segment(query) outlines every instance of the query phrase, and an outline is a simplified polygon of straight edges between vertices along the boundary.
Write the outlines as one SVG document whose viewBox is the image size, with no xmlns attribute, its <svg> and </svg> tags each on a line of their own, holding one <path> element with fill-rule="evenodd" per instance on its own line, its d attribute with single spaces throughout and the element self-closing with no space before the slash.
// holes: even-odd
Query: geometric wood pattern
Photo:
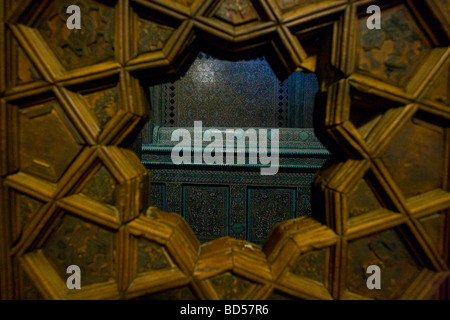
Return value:
<svg viewBox="0 0 450 320">
<path fill-rule="evenodd" d="M 450 28 L 448 1 L 244 0 L 142 0 L 78 1 L 84 13 L 82 31 L 64 29 L 66 0 L 42 1 L 22 0 L 1 2 L 0 9 L 0 71 L 0 110 L 0 298 L 7 299 L 403 299 L 448 298 L 450 235 L 450 106 L 449 102 Z M 147 169 L 126 145 L 151 114 L 144 88 L 181 76 L 201 50 L 231 60 L 264 56 L 281 80 L 295 71 L 316 72 L 320 85 L 315 112 L 315 133 L 334 156 L 316 175 L 313 184 L 313 216 L 278 223 L 263 247 L 226 237 L 202 245 L 181 216 L 148 207 L 149 179 Z M 380 265 L 385 280 L 381 290 L 366 290 L 364 268 L 372 264 Z M 70 291 L 65 286 L 65 267 L 78 262 L 82 271 L 82 290 Z M 369 4 L 378 4 L 383 12 L 382 30 L 364 29 Z"/>
</svg>

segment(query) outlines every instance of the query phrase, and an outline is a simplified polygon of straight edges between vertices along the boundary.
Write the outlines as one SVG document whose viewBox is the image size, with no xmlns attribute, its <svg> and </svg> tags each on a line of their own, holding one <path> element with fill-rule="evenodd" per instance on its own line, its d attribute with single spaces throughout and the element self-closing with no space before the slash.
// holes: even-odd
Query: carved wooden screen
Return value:
<svg viewBox="0 0 450 320">
<path fill-rule="evenodd" d="M 289 0 L 178 0 L 52 1 L 6 0 L 0 8 L 0 109 L 1 299 L 165 298 L 170 299 L 337 299 L 365 298 L 386 299 L 412 298 L 416 299 L 445 298 L 448 293 L 450 202 L 449 184 L 450 120 L 449 81 L 450 59 L 450 2 L 446 0 L 403 1 Z M 314 215 L 278 224 L 263 247 L 225 237 L 201 246 L 188 225 L 179 216 L 148 207 L 149 174 L 136 155 L 126 147 L 129 140 L 146 121 L 150 113 L 144 80 L 157 84 L 172 76 L 181 75 L 201 49 L 232 59 L 264 55 L 281 79 L 297 70 L 316 72 L 321 82 L 315 117 L 317 135 L 333 154 L 332 160 L 317 174 L 314 183 Z M 371 264 L 381 265 L 384 284 L 382 290 L 367 290 L 364 269 Z M 82 290 L 69 291 L 65 283 L 67 266 L 74 264 L 82 268 Z M 82 9 L 82 29 L 70 31 L 65 27 L 68 6 L 76 2 Z M 368 30 L 366 8 L 373 3 L 382 8 L 382 30 Z"/>
</svg>

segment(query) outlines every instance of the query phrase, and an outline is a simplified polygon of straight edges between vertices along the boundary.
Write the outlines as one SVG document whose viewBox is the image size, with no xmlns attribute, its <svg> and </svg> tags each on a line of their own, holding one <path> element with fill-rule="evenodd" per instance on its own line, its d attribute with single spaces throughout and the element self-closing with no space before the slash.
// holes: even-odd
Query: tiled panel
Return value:
<svg viewBox="0 0 450 320">
<path fill-rule="evenodd" d="M 240 239 L 247 240 L 247 215 L 246 211 L 247 197 L 247 189 L 246 185 L 231 185 L 231 211 L 229 229 L 229 235 L 235 238 Z"/>
<path fill-rule="evenodd" d="M 181 215 L 182 187 L 180 183 L 167 183 L 166 188 L 166 210 L 170 212 L 180 213 Z M 166 181 L 172 181 L 171 179 L 167 179 Z"/>
<path fill-rule="evenodd" d="M 310 215 L 312 211 L 311 200 L 311 187 L 301 187 L 297 188 L 297 197 L 295 205 L 296 207 L 296 217 L 307 216 L 305 215 Z"/>
<path fill-rule="evenodd" d="M 329 154 L 325 147 L 321 143 L 314 133 L 314 129 L 310 128 L 295 129 L 291 128 L 283 128 L 279 130 L 279 137 L 280 153 L 282 154 L 286 152 L 311 151 Z M 178 144 L 178 141 L 172 141 L 173 132 L 181 128 L 173 127 L 157 127 L 153 133 L 153 144 L 146 146 L 145 151 L 152 151 L 150 147 L 161 147 L 174 146 Z M 224 141 L 226 142 L 226 138 L 225 131 L 229 128 L 221 127 L 215 127 L 215 132 L 221 134 Z M 183 127 L 182 129 L 187 130 L 194 141 L 194 127 Z M 202 134 L 205 135 L 205 131 L 211 129 L 211 127 L 202 127 Z M 205 147 L 211 142 L 203 140 L 202 142 Z M 246 145 L 248 146 L 248 141 L 246 141 Z M 271 128 L 266 131 L 270 132 Z"/>
<path fill-rule="evenodd" d="M 295 217 L 295 209 L 296 189 L 250 188 L 248 189 L 248 215 L 249 237 L 249 241 L 259 244 L 263 244 L 275 224 Z"/>
<path fill-rule="evenodd" d="M 141 158 L 152 174 L 152 205 L 183 215 L 202 242 L 219 238 L 226 235 L 262 244 L 276 222 L 311 214 L 310 185 L 315 169 L 321 166 L 328 156 L 327 151 L 314 135 L 312 120 L 315 96 L 318 90 L 318 81 L 314 74 L 295 73 L 281 84 L 263 57 L 252 60 L 235 62 L 223 61 L 201 53 L 186 74 L 179 80 L 150 88 L 153 118 L 142 133 L 143 153 Z M 203 121 L 203 129 L 215 129 L 259 127 L 280 128 L 281 166 L 296 167 L 297 171 L 281 172 L 269 178 L 261 176 L 259 172 L 241 168 L 226 170 L 220 167 L 180 167 L 171 165 L 170 146 L 174 144 L 171 140 L 173 131 L 181 127 L 191 131 L 195 121 Z"/>
<path fill-rule="evenodd" d="M 282 83 L 277 79 L 264 57 L 248 61 L 233 62 L 216 59 L 202 52 L 186 74 L 179 80 L 169 83 L 150 87 L 150 96 L 153 113 L 153 118 L 145 127 L 141 134 L 143 144 L 149 144 L 156 143 L 154 135 L 154 127 L 192 127 L 195 121 L 203 121 L 203 127 L 211 127 L 222 128 L 231 127 L 304 128 L 313 128 L 312 116 L 315 102 L 315 96 L 319 89 L 318 79 L 315 74 L 305 74 L 297 71 Z"/>
<path fill-rule="evenodd" d="M 179 168 L 161 168 L 151 167 L 149 170 L 152 176 L 152 183 L 167 183 L 167 193 L 166 198 L 169 203 L 169 199 L 179 197 L 169 197 L 170 194 L 177 191 L 181 184 L 224 185 L 244 185 L 274 187 L 275 189 L 291 187 L 303 187 L 310 188 L 314 173 L 310 171 L 302 170 L 297 170 L 297 172 L 280 172 L 269 178 L 266 176 L 261 176 L 259 171 L 246 171 L 248 172 L 238 171 L 224 170 L 216 168 L 218 170 L 194 170 Z"/>
<path fill-rule="evenodd" d="M 229 203 L 229 188 L 224 186 L 192 185 L 185 185 L 183 188 L 183 215 L 201 242 L 206 242 L 228 235 Z"/>
<path fill-rule="evenodd" d="M 152 176 L 151 205 L 167 211 L 183 214 L 197 235 L 215 239 L 228 235 L 234 238 L 246 240 L 256 239 L 255 241 L 261 244 L 277 222 L 297 217 L 311 214 L 311 184 L 313 173 L 304 172 L 298 173 L 278 173 L 273 180 L 262 176 L 257 172 L 204 170 L 158 169 L 152 168 L 150 172 Z M 208 234 L 201 226 L 215 223 L 215 232 Z M 269 205 L 271 200 L 274 205 Z M 204 220 L 205 216 L 208 221 Z"/>
<path fill-rule="evenodd" d="M 289 107 L 288 124 L 289 128 L 313 128 L 313 112 L 315 101 L 315 97 L 319 89 L 319 85 L 317 77 L 315 73 L 307 74 L 299 72 L 295 72 L 288 78 L 289 84 Z"/>
</svg>

